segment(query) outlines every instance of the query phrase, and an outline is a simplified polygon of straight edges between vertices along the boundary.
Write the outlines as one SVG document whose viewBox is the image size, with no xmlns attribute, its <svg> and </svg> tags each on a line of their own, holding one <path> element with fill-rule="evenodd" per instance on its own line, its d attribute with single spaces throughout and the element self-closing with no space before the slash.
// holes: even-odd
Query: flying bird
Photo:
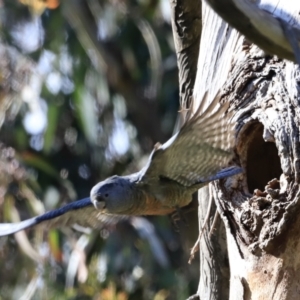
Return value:
<svg viewBox="0 0 300 300">
<path fill-rule="evenodd" d="M 242 168 L 235 166 L 228 167 L 234 155 L 233 151 L 235 132 L 235 127 L 232 118 L 233 113 L 228 111 L 229 103 L 219 105 L 221 96 L 218 92 L 214 99 L 203 113 L 204 100 L 194 115 L 189 115 L 181 129 L 164 144 L 156 144 L 145 166 L 139 172 L 125 176 L 113 176 L 95 185 L 91 190 L 90 197 L 70 203 L 60 208 L 18 223 L 0 223 L 0 236 L 8 235 L 42 223 L 46 228 L 69 226 L 77 224 L 85 227 L 98 228 L 104 223 L 113 222 L 121 217 L 137 215 L 162 215 L 169 214 L 180 208 L 189 204 L 192 199 L 192 194 L 209 182 L 242 173 Z M 204 97 L 207 98 L 207 92 Z"/>
</svg>

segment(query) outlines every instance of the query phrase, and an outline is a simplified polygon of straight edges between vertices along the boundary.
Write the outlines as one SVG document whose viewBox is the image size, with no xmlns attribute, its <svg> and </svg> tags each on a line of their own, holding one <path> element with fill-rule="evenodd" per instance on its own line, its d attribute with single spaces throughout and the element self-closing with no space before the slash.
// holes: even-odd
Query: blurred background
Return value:
<svg viewBox="0 0 300 300">
<path fill-rule="evenodd" d="M 144 165 L 155 142 L 165 142 L 172 134 L 178 111 L 178 72 L 170 21 L 171 13 L 168 0 L 94 0 L 81 1 L 0 0 L 0 222 L 17 222 L 87 196 L 94 184 L 114 174 L 124 175 L 137 171 Z M 0 238 L 0 299 L 117 299 L 185 299 L 197 290 L 199 263 L 195 261 L 188 266 L 188 253 L 197 237 L 197 210 L 193 204 L 187 211 L 189 225 L 181 224 L 177 230 L 169 216 L 145 218 L 139 217 L 115 224 L 104 224 L 100 232 L 87 229 L 77 231 L 70 228 L 46 230 L 37 227 L 13 236 Z"/>
</svg>

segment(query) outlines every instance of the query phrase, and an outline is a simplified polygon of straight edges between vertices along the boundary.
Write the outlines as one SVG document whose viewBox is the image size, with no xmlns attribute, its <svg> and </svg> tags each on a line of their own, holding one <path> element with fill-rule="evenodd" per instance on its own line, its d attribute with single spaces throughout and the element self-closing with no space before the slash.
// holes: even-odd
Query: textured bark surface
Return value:
<svg viewBox="0 0 300 300">
<path fill-rule="evenodd" d="M 226 190 L 221 197 L 223 188 L 221 184 L 216 184 L 219 207 L 226 221 L 229 240 L 228 249 L 231 264 L 230 299 L 241 299 L 241 294 L 236 293 L 239 287 L 243 293 L 243 299 L 299 299 L 298 278 L 300 257 L 297 253 L 299 249 L 299 236 L 297 214 L 299 207 L 299 188 L 298 184 L 299 170 L 299 128 L 297 80 L 298 75 L 297 67 L 291 63 L 259 55 L 261 54 L 255 46 L 244 46 L 245 55 L 243 60 L 235 63 L 230 73 L 224 89 L 228 95 L 227 100 L 231 101 L 237 112 L 236 116 L 238 124 L 237 151 L 242 165 L 246 171 L 245 175 L 236 185 L 230 196 L 230 202 Z"/>
<path fill-rule="evenodd" d="M 300 234 L 298 213 L 300 209 L 299 168 L 300 147 L 299 140 L 300 113 L 299 78 L 299 68 L 291 62 L 267 55 L 256 46 L 251 44 L 219 18 L 208 6 L 203 3 L 203 26 L 197 75 L 194 92 L 195 100 L 193 104 L 196 108 L 204 92 L 209 89 L 210 96 L 208 103 L 220 88 L 223 94 L 221 101 L 229 101 L 237 122 L 236 143 L 236 160 L 245 170 L 245 174 L 215 183 L 211 194 L 208 189 L 199 192 L 200 211 L 199 222 L 202 227 L 209 197 L 213 196 L 225 227 L 227 240 L 226 248 L 221 226 L 211 239 L 206 235 L 202 238 L 200 250 L 200 268 L 201 276 L 197 293 L 201 299 L 299 299 L 300 287 L 299 281 L 300 265 Z M 293 16 L 294 23 L 299 23 L 298 13 Z M 226 271 L 227 257 L 229 258 L 230 272 Z M 208 223 L 209 229 L 213 216 L 213 212 Z M 281 5 L 276 2 L 278 12 Z"/>
<path fill-rule="evenodd" d="M 197 70 L 197 64 L 201 33 L 201 1 L 187 0 L 170 0 L 172 15 L 172 24 L 175 47 L 176 51 L 179 74 L 180 103 L 182 108 L 186 108 L 190 107 Z"/>
<path fill-rule="evenodd" d="M 201 299 L 228 299 L 229 293 L 229 283 L 230 275 L 227 251 L 226 235 L 225 228 L 220 217 L 216 212 L 216 206 L 212 198 L 212 207 L 209 216 L 209 220 L 207 224 L 207 228 L 212 228 L 211 235 L 206 229 L 203 233 L 203 236 L 200 243 L 200 278 L 198 291 L 198 295 L 201 295 Z M 207 204 L 209 200 L 213 197 L 211 190 L 212 186 L 207 186 L 201 189 L 198 194 L 199 198 L 199 216 L 200 224 L 203 224 L 206 217 L 208 205 Z"/>
</svg>

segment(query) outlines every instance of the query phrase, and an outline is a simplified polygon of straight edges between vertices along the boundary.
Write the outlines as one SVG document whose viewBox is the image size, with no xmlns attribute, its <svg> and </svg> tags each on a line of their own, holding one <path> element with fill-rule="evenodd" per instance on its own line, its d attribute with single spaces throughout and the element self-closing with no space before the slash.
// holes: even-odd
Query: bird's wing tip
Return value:
<svg viewBox="0 0 300 300">
<path fill-rule="evenodd" d="M 36 218 L 33 218 L 26 220 L 16 223 L 4 223 L 0 224 L 0 236 L 5 236 L 16 233 L 17 232 L 23 230 L 36 224 Z"/>
<path fill-rule="evenodd" d="M 233 167 L 228 167 L 220 171 L 211 178 L 213 180 L 221 179 L 224 178 L 236 175 L 244 172 L 244 169 L 240 167 L 236 166 L 231 166 Z"/>
</svg>

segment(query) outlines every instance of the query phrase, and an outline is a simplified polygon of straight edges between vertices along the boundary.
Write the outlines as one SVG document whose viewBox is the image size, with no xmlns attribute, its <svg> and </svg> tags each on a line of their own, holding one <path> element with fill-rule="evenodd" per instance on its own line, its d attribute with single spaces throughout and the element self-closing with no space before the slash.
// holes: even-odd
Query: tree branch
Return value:
<svg viewBox="0 0 300 300">
<path fill-rule="evenodd" d="M 269 11 L 266 10 L 258 6 L 255 2 L 244 0 L 206 0 L 209 5 L 227 22 L 233 27 L 246 36 L 247 39 L 256 44 L 265 51 L 270 54 L 274 54 L 282 58 L 285 58 L 300 64 L 299 57 L 300 53 L 299 49 L 300 27 L 299 23 L 295 26 L 288 25 L 290 21 L 295 21 L 293 17 L 289 12 L 280 10 L 275 7 L 270 7 Z M 287 29 L 293 37 L 286 35 Z M 295 9 L 295 5 L 290 2 L 291 6 Z M 292 42 L 297 39 L 297 43 Z"/>
</svg>

